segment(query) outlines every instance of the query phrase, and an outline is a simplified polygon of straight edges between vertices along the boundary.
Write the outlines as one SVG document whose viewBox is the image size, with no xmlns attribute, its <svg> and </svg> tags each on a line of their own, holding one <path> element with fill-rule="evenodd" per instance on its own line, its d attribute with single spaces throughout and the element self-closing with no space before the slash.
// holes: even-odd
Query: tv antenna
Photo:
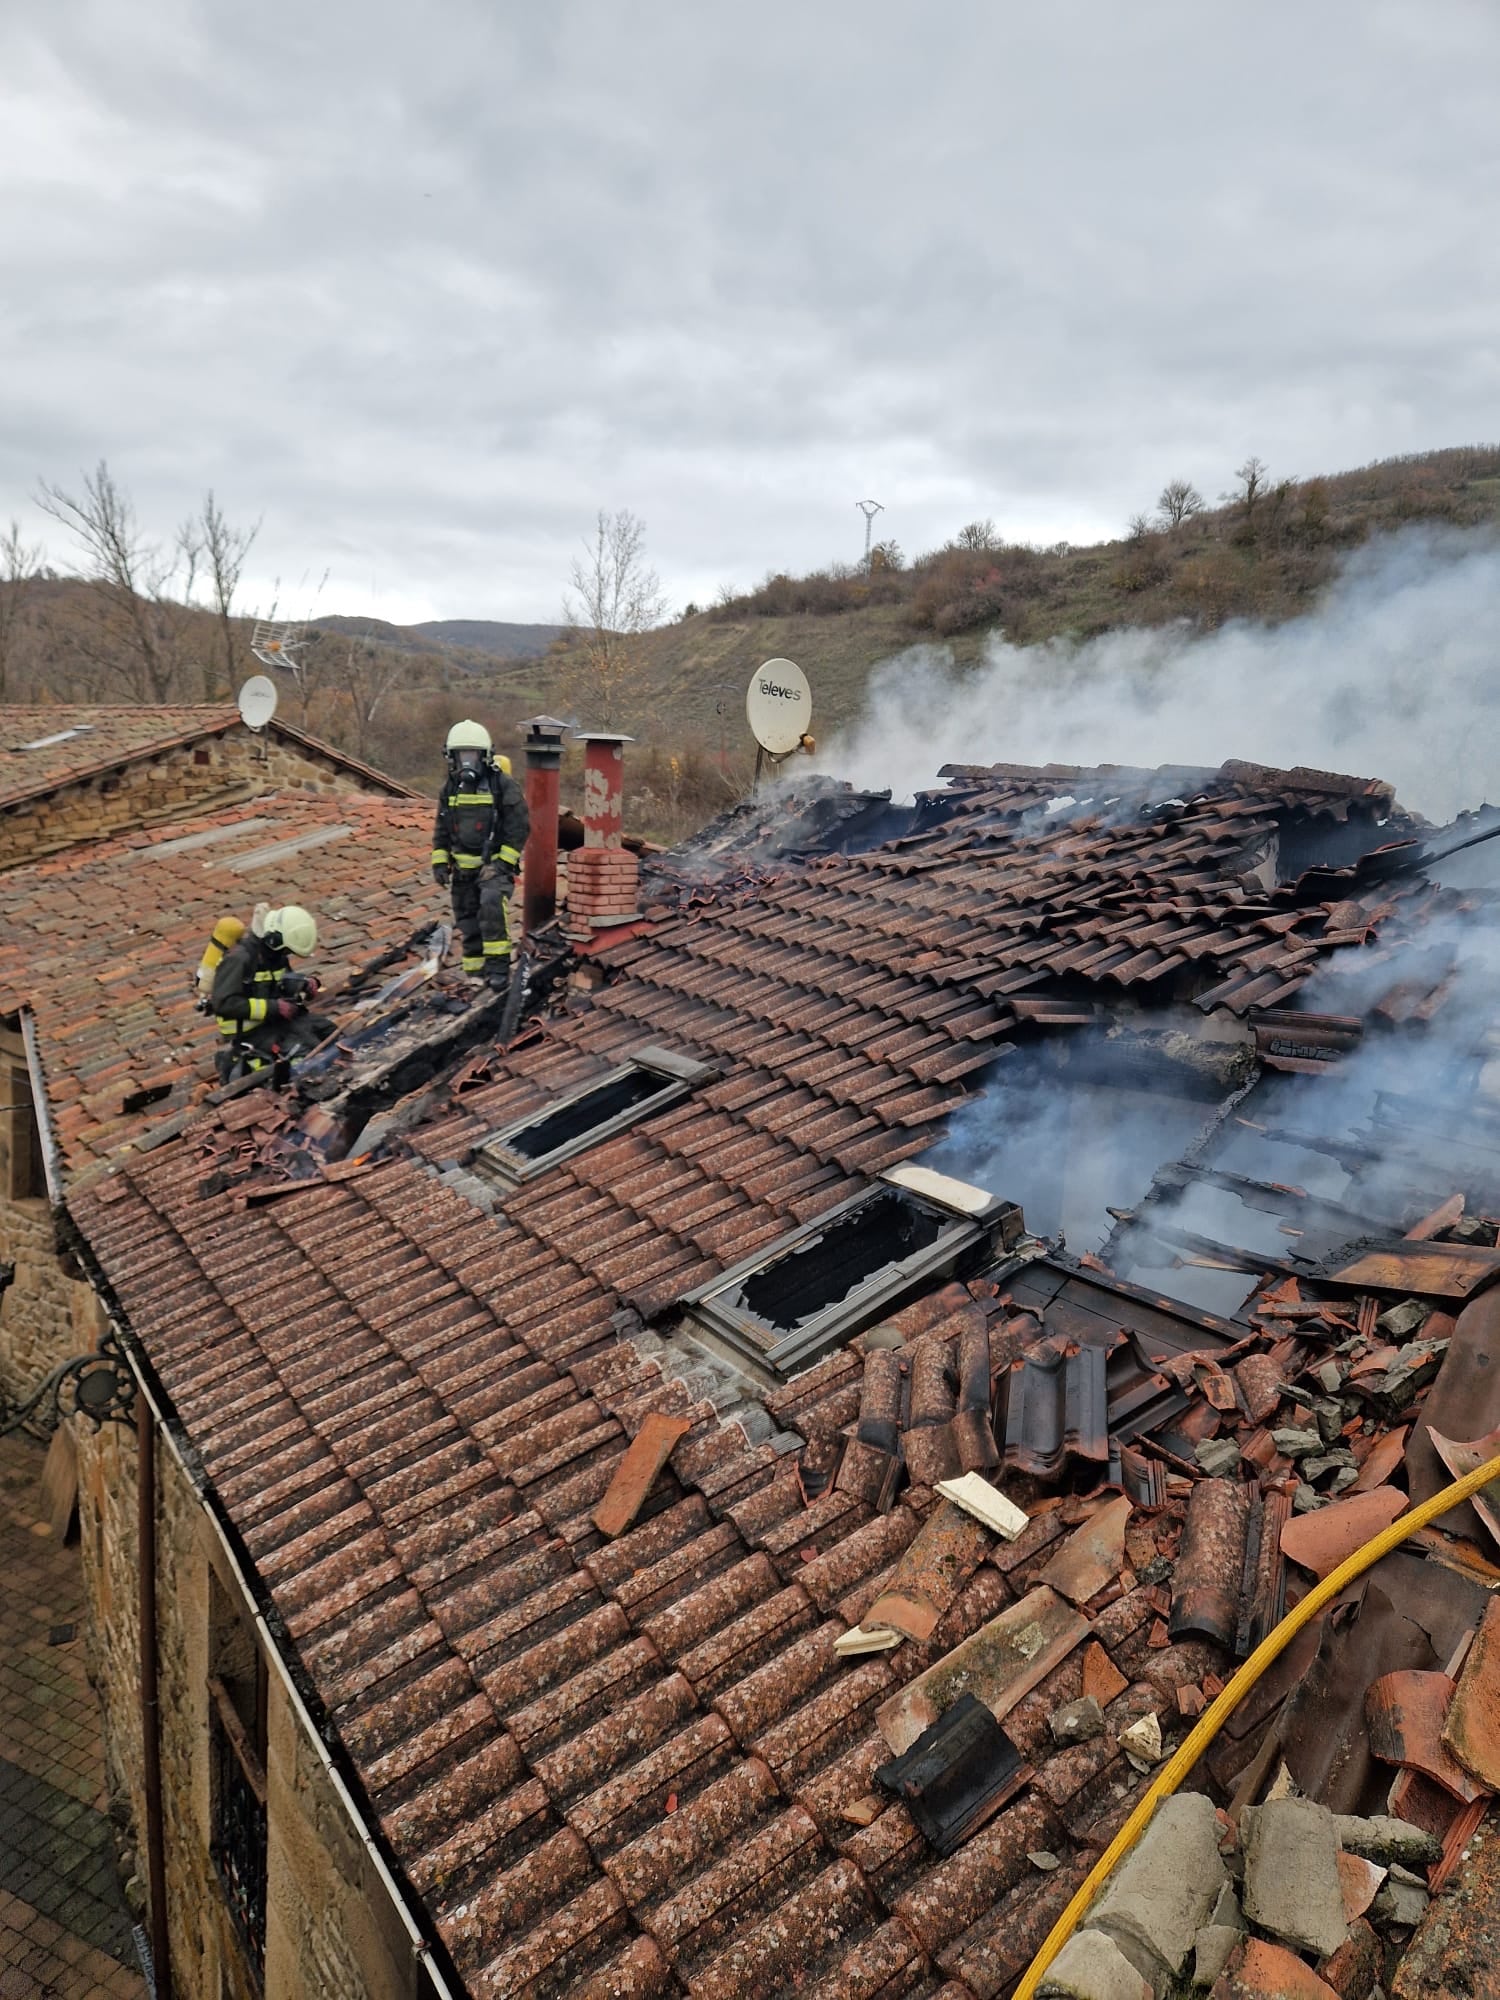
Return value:
<svg viewBox="0 0 1500 2000">
<path fill-rule="evenodd" d="M 278 703 L 278 693 L 274 682 L 265 675 L 253 675 L 246 680 L 239 691 L 237 705 L 242 719 L 248 728 L 258 732 L 268 724 L 275 714 Z"/>
<path fill-rule="evenodd" d="M 787 659 L 775 658 L 764 663 L 753 675 L 746 694 L 746 717 L 758 745 L 755 772 L 756 787 L 767 759 L 775 766 L 800 749 L 810 751 L 815 747 L 809 732 L 812 708 L 810 684 L 799 666 Z"/>
<path fill-rule="evenodd" d="M 868 499 L 855 502 L 856 508 L 865 514 L 866 531 L 865 535 L 864 566 L 865 570 L 868 574 L 871 567 L 872 545 L 872 526 L 875 515 L 884 510 L 882 504 Z"/>
<path fill-rule="evenodd" d="M 253 656 L 264 665 L 291 673 L 300 688 L 303 682 L 303 663 L 297 655 L 310 643 L 305 620 L 281 619 L 277 617 L 277 603 L 273 600 L 270 615 L 265 619 L 256 619 L 252 631 L 250 646 Z M 332 571 L 326 568 L 312 599 L 314 607 Z M 302 580 L 305 588 L 307 574 Z"/>
</svg>

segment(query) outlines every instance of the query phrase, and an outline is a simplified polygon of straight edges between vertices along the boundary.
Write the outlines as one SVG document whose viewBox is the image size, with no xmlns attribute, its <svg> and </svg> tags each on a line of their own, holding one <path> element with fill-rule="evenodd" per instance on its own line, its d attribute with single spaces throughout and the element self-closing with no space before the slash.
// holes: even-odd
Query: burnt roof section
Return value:
<svg viewBox="0 0 1500 2000">
<path fill-rule="evenodd" d="M 246 727 L 234 704 L 124 705 L 26 705 L 0 704 L 0 810 L 27 800 L 181 746 Z M 274 717 L 264 732 L 343 769 L 371 791 L 404 798 L 415 797 L 410 788 L 358 759 Z"/>
<path fill-rule="evenodd" d="M 1243 1011 L 1289 996 L 1329 952 L 1381 929 L 1395 907 L 1385 890 L 1331 904 L 1243 878 L 1289 813 L 1384 810 L 1374 787 L 1165 798 L 1153 814 L 1054 813 L 1038 831 L 1025 815 L 1059 796 L 1044 774 L 1025 797 L 1010 778 L 957 787 L 949 815 L 865 853 L 810 856 L 709 887 L 680 881 L 658 891 L 648 931 L 590 961 L 587 981 L 515 1044 L 471 1055 L 402 1154 L 328 1166 L 323 1181 L 214 1183 L 222 1163 L 265 1154 L 297 1107 L 258 1094 L 81 1192 L 73 1211 L 252 1563 L 332 1739 L 460 1975 L 474 1994 L 639 1991 L 741 1996 L 804 1978 L 804 1992 L 1006 1991 L 1145 1782 L 1119 1749 L 1118 1731 L 1149 1707 L 1172 1734 L 1177 1694 L 1226 1662 L 1200 1643 L 1166 1644 L 1167 1595 L 1142 1581 L 1095 1602 L 1085 1627 L 1125 1683 L 1099 1742 L 1053 1753 L 1046 1717 L 1083 1690 L 1081 1647 L 1065 1655 L 1004 1721 L 1038 1780 L 944 1862 L 933 1856 L 900 1803 L 859 1816 L 890 1750 L 875 1721 L 882 1704 L 1030 1590 L 1034 1571 L 1076 1522 L 1057 1506 L 977 1566 L 925 1642 L 845 1663 L 831 1641 L 875 1603 L 933 1503 L 928 1490 L 801 1474 L 798 1437 L 829 1443 L 860 1416 L 864 1353 L 840 1349 L 751 1409 L 672 1343 L 680 1296 L 846 1198 L 882 1168 L 923 1149 L 1009 1037 L 1041 1028 L 1027 1001 L 1070 988 L 1108 999 L 1222 992 Z M 927 1292 L 892 1317 L 911 1350 L 946 1343 L 921 1369 L 921 1409 L 890 1411 L 893 1436 L 947 1433 L 961 1462 L 969 1407 L 935 1390 L 981 1322 L 996 1366 L 1093 1303 L 1139 1336 L 1109 1373 L 1108 1398 L 1181 1414 L 1176 1378 L 1152 1380 L 1187 1313 L 1128 1287 L 1033 1265 L 1031 1309 L 991 1278 Z M 644 1043 L 715 1063 L 720 1073 L 677 1104 L 509 1191 L 477 1181 L 468 1161 L 493 1133 L 605 1075 Z M 647 1415 L 688 1421 L 631 1527 L 607 1544 L 593 1518 Z M 1181 1532 L 1181 1494 L 1126 1547 L 1132 1570 L 1158 1573 Z M 1161 1455 L 1135 1474 L 1143 1507 L 1165 1499 Z M 1043 1849 L 1063 1864 L 1040 1878 L 1026 1857 Z"/>
</svg>

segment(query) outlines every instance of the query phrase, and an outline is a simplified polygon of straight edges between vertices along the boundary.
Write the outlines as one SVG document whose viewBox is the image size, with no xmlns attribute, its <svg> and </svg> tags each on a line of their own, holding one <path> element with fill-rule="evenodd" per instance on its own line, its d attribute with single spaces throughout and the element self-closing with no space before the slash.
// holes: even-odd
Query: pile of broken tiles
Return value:
<svg viewBox="0 0 1500 2000">
<path fill-rule="evenodd" d="M 944 1855 L 1033 1784 L 1055 1799 L 1068 1758 L 1128 1772 L 1113 1810 L 1075 1836 L 1098 1853 L 1157 1767 L 1255 1646 L 1313 1586 L 1412 1505 L 1500 1448 L 1500 1294 L 1494 1224 L 1469 1221 L 1456 1200 L 1415 1232 L 1411 1249 L 1360 1262 L 1320 1283 L 1281 1277 L 1200 1350 L 1146 1355 L 1159 1372 L 1143 1384 L 1133 1363 L 1131 1397 L 1161 1393 L 1162 1422 L 1102 1442 L 1081 1425 L 1038 1476 L 1035 1439 L 1005 1419 L 1016 1373 L 1071 1352 L 1031 1306 L 985 1284 L 926 1302 L 865 1347 L 861 1418 L 832 1439 L 806 1418 L 805 1471 L 819 1491 L 853 1485 L 882 1509 L 899 1497 L 924 1523 L 893 1565 L 847 1601 L 840 1655 L 884 1654 L 900 1684 L 875 1717 L 891 1758 L 873 1775 Z M 1430 1963 L 1432 1925 L 1458 1899 L 1500 1777 L 1500 1624 L 1490 1615 L 1500 1518 L 1483 1502 L 1418 1534 L 1348 1587 L 1266 1672 L 1100 1898 L 1044 1990 L 1091 2000 L 1199 1989 L 1225 2000 L 1283 1993 L 1406 2000 L 1485 1989 L 1412 1983 L 1402 1968 Z M 938 1658 L 928 1643 L 982 1564 L 1000 1569 L 1014 1600 Z M 990 1320 L 990 1406 L 981 1414 L 976 1304 Z M 1136 1631 L 1132 1680 L 1117 1671 L 1118 1627 Z M 1059 1855 L 1038 1849 L 1028 1859 L 1042 1875 L 1061 1866 Z"/>
</svg>

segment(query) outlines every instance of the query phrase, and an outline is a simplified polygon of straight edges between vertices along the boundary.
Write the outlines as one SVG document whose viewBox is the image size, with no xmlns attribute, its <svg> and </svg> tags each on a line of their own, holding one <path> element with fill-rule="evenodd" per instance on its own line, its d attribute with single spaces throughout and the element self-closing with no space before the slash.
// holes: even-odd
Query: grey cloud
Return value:
<svg viewBox="0 0 1500 2000">
<path fill-rule="evenodd" d="M 38 474 L 66 478 L 102 453 L 163 526 L 210 482 L 240 514 L 264 513 L 263 578 L 335 564 L 331 598 L 399 600 L 440 615 L 553 616 L 572 545 L 598 505 L 629 505 L 647 519 L 652 555 L 677 599 L 856 550 L 860 494 L 885 501 L 883 523 L 909 550 L 933 544 L 976 511 L 1042 540 L 1110 533 L 1177 470 L 1217 493 L 1247 450 L 1300 474 L 1497 432 L 1500 156 L 1493 110 L 1500 17 L 1463 1 L 1234 10 L 1065 4 L 1042 10 L 839 3 L 688 10 L 655 4 L 373 6 L 57 0 L 41 15 L 0 25 L 0 373 L 21 413 L 0 432 L 0 518 L 21 507 Z"/>
</svg>

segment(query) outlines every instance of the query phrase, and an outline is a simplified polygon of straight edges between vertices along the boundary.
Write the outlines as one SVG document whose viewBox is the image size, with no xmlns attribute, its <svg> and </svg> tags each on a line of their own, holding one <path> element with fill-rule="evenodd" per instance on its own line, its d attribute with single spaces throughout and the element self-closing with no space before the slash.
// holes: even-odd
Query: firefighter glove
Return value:
<svg viewBox="0 0 1500 2000">
<path fill-rule="evenodd" d="M 269 1011 L 272 1017 L 281 1021 L 291 1021 L 304 1010 L 299 1002 L 283 998 L 278 998 L 270 1004 Z"/>
<path fill-rule="evenodd" d="M 450 881 L 450 868 L 448 864 L 436 864 L 432 870 L 433 882 L 441 889 L 447 889 Z"/>
</svg>

